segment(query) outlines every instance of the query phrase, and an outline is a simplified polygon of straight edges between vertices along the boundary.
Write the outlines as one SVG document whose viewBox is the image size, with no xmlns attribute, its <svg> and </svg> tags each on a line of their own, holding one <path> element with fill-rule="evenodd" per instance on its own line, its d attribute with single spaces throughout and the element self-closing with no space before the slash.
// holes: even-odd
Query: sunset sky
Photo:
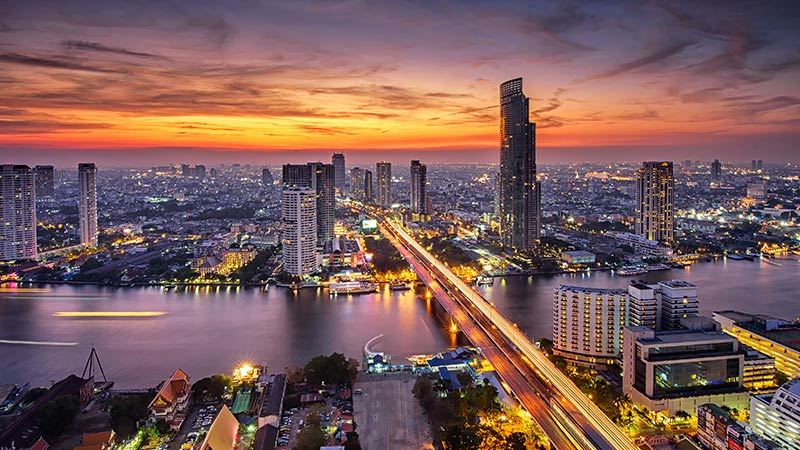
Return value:
<svg viewBox="0 0 800 450">
<path fill-rule="evenodd" d="M 4 162 L 70 161 L 88 156 L 105 163 L 166 162 L 196 158 L 200 162 L 234 158 L 232 151 L 264 161 L 290 149 L 299 158 L 340 150 L 407 158 L 410 154 L 440 160 L 497 160 L 498 137 L 498 84 L 521 75 L 536 125 L 540 160 L 675 158 L 800 160 L 800 2 L 660 1 L 579 2 L 331 1 L 55 1 L 49 2 L 0 0 L 0 155 Z"/>
</svg>

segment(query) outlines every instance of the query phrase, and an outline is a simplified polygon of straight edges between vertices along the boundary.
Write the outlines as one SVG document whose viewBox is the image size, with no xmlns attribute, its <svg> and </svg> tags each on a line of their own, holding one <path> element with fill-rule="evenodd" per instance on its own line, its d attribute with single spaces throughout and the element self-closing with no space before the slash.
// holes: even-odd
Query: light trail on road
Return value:
<svg viewBox="0 0 800 450">
<path fill-rule="evenodd" d="M 483 329 L 484 333 L 477 333 L 478 338 L 485 335 L 499 352 L 488 352 L 487 357 L 527 409 L 536 420 L 544 403 L 549 420 L 541 419 L 546 424 L 539 424 L 557 448 L 596 448 L 606 450 L 618 449 L 627 450 L 637 449 L 633 442 L 557 368 L 547 358 L 520 330 L 466 283 L 458 277 L 392 220 L 379 215 L 386 235 L 404 256 L 426 280 L 426 284 L 433 289 L 438 285 L 445 292 L 438 292 L 437 297 L 461 327 L 463 322 L 472 323 Z M 514 358 L 501 350 L 502 344 L 505 340 L 513 346 L 514 353 L 524 357 L 522 364 L 514 364 Z M 446 306 L 447 300 L 439 296 L 449 297 L 463 303 L 463 310 L 452 311 Z M 581 442 L 563 437 L 576 427 L 583 435 L 577 437 Z M 549 404 L 531 392 L 544 390 L 555 405 Z M 475 330 L 468 326 L 461 329 L 472 341 Z M 523 382 L 514 381 L 514 372 L 519 373 Z M 560 433 L 553 430 L 549 422 L 557 423 Z M 561 417 L 561 421 L 552 420 L 554 415 Z M 522 372 L 529 367 L 530 371 L 527 375 Z M 466 311 L 470 317 L 460 317 Z M 570 423 L 562 424 L 564 418 Z M 472 342 L 482 348 L 479 342 Z M 557 395 L 550 396 L 550 390 Z M 500 339 L 493 338 L 495 333 Z M 513 367 L 504 367 L 509 363 Z"/>
</svg>

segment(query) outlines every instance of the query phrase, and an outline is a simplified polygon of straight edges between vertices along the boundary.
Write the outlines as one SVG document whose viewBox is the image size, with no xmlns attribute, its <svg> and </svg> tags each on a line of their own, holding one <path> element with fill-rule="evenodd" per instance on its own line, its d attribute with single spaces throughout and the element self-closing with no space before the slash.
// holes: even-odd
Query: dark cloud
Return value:
<svg viewBox="0 0 800 450">
<path fill-rule="evenodd" d="M 106 46 L 102 44 L 94 42 L 71 40 L 62 41 L 61 45 L 66 48 L 72 50 L 84 50 L 109 53 L 113 53 L 122 55 L 149 58 L 163 58 L 160 56 L 155 54 L 143 52 L 134 51 L 122 48 L 112 47 Z"/>
<path fill-rule="evenodd" d="M 71 130 L 85 130 L 109 128 L 111 125 L 100 123 L 87 123 L 67 122 L 43 120 L 0 120 L 0 133 L 7 134 L 43 134 Z"/>
<path fill-rule="evenodd" d="M 670 44 L 645 55 L 618 65 L 610 69 L 591 76 L 580 81 L 588 81 L 606 78 L 612 78 L 635 70 L 662 63 L 679 54 L 695 43 L 694 41 L 681 41 L 681 42 Z"/>
<path fill-rule="evenodd" d="M 126 73 L 121 70 L 89 66 L 57 59 L 43 58 L 13 53 L 0 54 L 0 63 L 15 64 L 48 68 L 100 73 L 117 73 L 115 74 Z"/>
</svg>

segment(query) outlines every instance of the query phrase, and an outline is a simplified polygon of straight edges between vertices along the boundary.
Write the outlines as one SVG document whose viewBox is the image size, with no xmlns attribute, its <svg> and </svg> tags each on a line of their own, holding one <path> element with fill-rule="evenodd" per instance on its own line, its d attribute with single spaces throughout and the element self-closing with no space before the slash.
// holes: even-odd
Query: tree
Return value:
<svg viewBox="0 0 800 450">
<path fill-rule="evenodd" d="M 89 257 L 80 267 L 80 272 L 83 273 L 103 266 L 103 264 L 98 261 L 95 257 Z"/>
<path fill-rule="evenodd" d="M 79 410 L 79 401 L 77 396 L 65 396 L 57 399 L 45 405 L 39 413 L 38 417 L 41 424 L 42 432 L 45 437 L 49 439 L 55 438 L 68 429 L 72 424 L 76 415 Z"/>
<path fill-rule="evenodd" d="M 314 408 L 312 407 L 306 416 L 306 423 L 305 427 L 301 429 L 297 436 L 296 443 L 292 450 L 317 450 L 326 444 L 326 436 L 320 428 L 321 424 L 319 408 Z"/>
<path fill-rule="evenodd" d="M 448 428 L 445 440 L 449 449 L 450 448 L 464 450 L 476 450 L 481 449 L 483 441 L 482 437 L 479 434 L 479 427 L 473 426 L 468 426 L 457 424 Z"/>
<path fill-rule="evenodd" d="M 28 391 L 23 398 L 21 404 L 27 404 L 32 403 L 39 399 L 45 393 L 49 390 L 45 388 L 35 388 Z"/>
<path fill-rule="evenodd" d="M 356 431 L 346 433 L 347 440 L 344 444 L 344 450 L 362 450 L 359 439 L 359 435 Z"/>
<path fill-rule="evenodd" d="M 148 412 L 147 408 L 155 392 L 151 392 L 146 394 L 116 397 L 111 401 L 110 413 L 112 429 L 123 439 L 127 438 L 135 434 L 137 427 L 137 422 L 143 419 L 147 416 Z"/>
<path fill-rule="evenodd" d="M 232 385 L 232 378 L 221 374 L 218 374 L 211 377 L 207 377 L 199 380 L 193 384 L 192 389 L 195 399 L 199 399 L 205 394 L 214 398 L 219 398 L 223 396 L 227 389 L 230 389 Z"/>
<path fill-rule="evenodd" d="M 303 370 L 307 382 L 311 384 L 320 384 L 324 383 L 337 384 L 351 384 L 357 375 L 358 371 L 358 361 L 351 359 L 348 360 L 343 354 L 334 352 L 329 356 L 320 355 L 313 358 L 307 363 Z"/>
</svg>

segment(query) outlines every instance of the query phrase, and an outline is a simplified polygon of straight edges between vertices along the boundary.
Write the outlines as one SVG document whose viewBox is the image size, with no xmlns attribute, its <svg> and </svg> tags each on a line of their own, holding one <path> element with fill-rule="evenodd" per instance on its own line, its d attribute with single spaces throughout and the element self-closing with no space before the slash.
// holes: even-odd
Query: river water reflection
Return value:
<svg viewBox="0 0 800 450">
<path fill-rule="evenodd" d="M 296 292 L 273 287 L 269 289 L 205 288 L 166 291 L 160 288 L 117 289 L 88 286 L 53 286 L 32 288 L 0 287 L 0 383 L 30 382 L 35 385 L 46 385 L 71 373 L 80 375 L 92 344 L 96 346 L 107 374 L 121 387 L 147 387 L 155 384 L 180 366 L 196 379 L 214 373 L 228 371 L 240 360 L 266 361 L 272 371 L 281 371 L 285 366 L 302 364 L 314 355 L 338 351 L 359 359 L 363 345 L 375 335 L 385 334 L 380 347 L 394 356 L 396 362 L 404 362 L 404 355 L 437 352 L 453 345 L 452 339 L 431 313 L 427 301 L 412 291 L 396 292 L 385 290 L 372 295 L 329 297 L 326 290 L 307 289 Z M 777 260 L 701 263 L 689 269 L 650 273 L 644 276 L 647 281 L 678 278 L 698 284 L 702 311 L 708 313 L 717 309 L 739 309 L 790 318 L 800 316 L 800 264 L 795 257 Z M 592 274 L 506 278 L 496 280 L 493 286 L 478 289 L 531 337 L 551 337 L 552 289 L 562 283 L 601 287 L 625 287 L 632 279 L 603 272 Z M 165 313 L 140 317 L 121 316 L 75 317 L 55 315 L 60 312 L 148 312 Z"/>
</svg>

